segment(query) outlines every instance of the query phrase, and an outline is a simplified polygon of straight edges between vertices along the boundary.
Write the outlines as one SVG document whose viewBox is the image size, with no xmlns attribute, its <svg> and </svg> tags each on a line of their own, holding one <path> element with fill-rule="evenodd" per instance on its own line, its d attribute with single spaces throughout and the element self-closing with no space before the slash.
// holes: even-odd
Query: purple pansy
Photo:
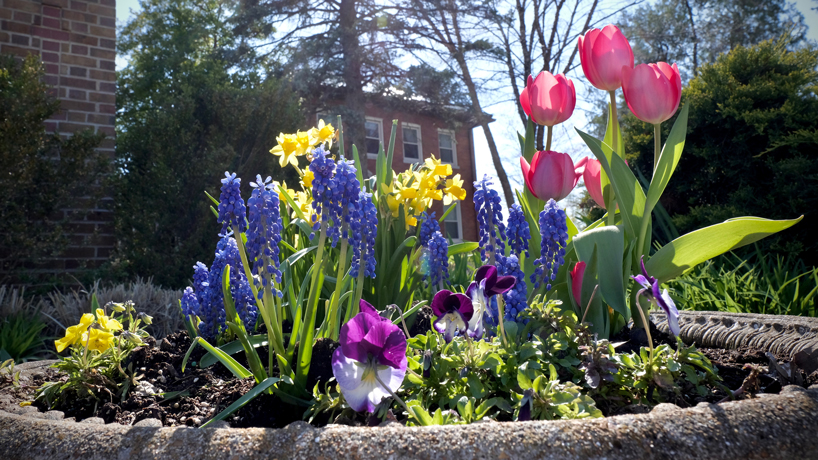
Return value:
<svg viewBox="0 0 818 460">
<path fill-rule="evenodd" d="M 360 306 L 360 313 L 341 327 L 339 340 L 341 346 L 334 352 L 332 359 L 332 370 L 346 401 L 354 410 L 372 412 L 384 397 L 390 397 L 390 392 L 381 385 L 382 381 L 393 393 L 399 389 L 404 379 L 407 367 L 407 359 L 406 355 L 407 343 L 404 333 L 390 321 L 378 315 L 373 306 L 361 299 Z"/>
<path fill-rule="evenodd" d="M 474 314 L 472 302 L 466 295 L 458 293 L 454 293 L 448 290 L 441 290 L 434 296 L 431 307 L 434 313 L 438 318 L 433 324 L 436 331 L 444 335 L 444 338 L 447 343 L 454 339 L 455 333 L 464 334 L 468 327 L 468 324 Z"/>
<path fill-rule="evenodd" d="M 679 313 L 677 308 L 668 293 L 667 288 L 660 292 L 659 283 L 658 279 L 650 276 L 647 272 L 644 263 L 644 257 L 642 257 L 641 264 L 642 274 L 631 277 L 644 288 L 637 292 L 637 298 L 641 295 L 647 298 L 648 300 L 657 305 L 664 311 L 667 317 L 669 329 L 674 336 L 678 337 L 680 333 L 679 318 Z"/>
<path fill-rule="evenodd" d="M 486 265 L 481 267 L 476 271 L 474 280 L 467 289 L 466 294 L 471 300 L 474 310 L 474 314 L 469 322 L 468 328 L 468 332 L 471 337 L 476 338 L 482 337 L 483 333 L 483 315 L 487 312 L 492 312 L 487 307 L 491 298 L 496 295 L 505 293 L 514 287 L 516 280 L 513 276 L 498 276 L 496 267 L 490 265 Z"/>
</svg>

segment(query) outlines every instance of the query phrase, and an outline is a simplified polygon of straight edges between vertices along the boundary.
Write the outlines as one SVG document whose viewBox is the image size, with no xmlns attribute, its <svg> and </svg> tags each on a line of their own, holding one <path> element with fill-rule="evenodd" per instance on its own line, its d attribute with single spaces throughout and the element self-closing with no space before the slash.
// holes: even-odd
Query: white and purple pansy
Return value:
<svg viewBox="0 0 818 460">
<path fill-rule="evenodd" d="M 641 261 L 641 266 L 642 274 L 633 276 L 634 281 L 641 285 L 642 289 L 638 291 L 637 297 L 641 295 L 648 299 L 651 302 L 659 306 L 665 313 L 667 317 L 669 329 L 674 336 L 678 337 L 680 333 L 679 318 L 679 314 L 678 310 L 670 296 L 667 289 L 660 292 L 659 283 L 658 279 L 650 276 L 647 272 L 644 263 L 644 256 Z"/>
<path fill-rule="evenodd" d="M 448 290 L 441 290 L 434 296 L 431 307 L 437 319 L 433 324 L 435 330 L 443 335 L 446 342 L 450 342 L 456 334 L 464 334 L 468 328 L 469 320 L 474 316 L 474 309 L 471 300 L 466 295 L 458 293 L 454 293 Z"/>
<path fill-rule="evenodd" d="M 513 288 L 516 283 L 516 278 L 512 276 L 498 276 L 496 266 L 486 265 L 481 267 L 476 271 L 474 280 L 467 289 L 466 294 L 471 300 L 474 310 L 474 314 L 469 322 L 468 329 L 468 334 L 474 338 L 480 338 L 483 334 L 483 317 L 485 313 L 491 314 L 491 310 L 487 307 L 492 296 L 504 293 Z"/>
<path fill-rule="evenodd" d="M 352 409 L 360 412 L 364 411 L 372 412 L 382 399 L 399 389 L 404 379 L 407 367 L 407 340 L 400 328 L 378 314 L 374 307 L 362 299 L 360 305 L 360 312 L 341 328 L 339 338 L 340 346 L 334 353 L 332 359 L 332 370 L 345 399 Z"/>
</svg>

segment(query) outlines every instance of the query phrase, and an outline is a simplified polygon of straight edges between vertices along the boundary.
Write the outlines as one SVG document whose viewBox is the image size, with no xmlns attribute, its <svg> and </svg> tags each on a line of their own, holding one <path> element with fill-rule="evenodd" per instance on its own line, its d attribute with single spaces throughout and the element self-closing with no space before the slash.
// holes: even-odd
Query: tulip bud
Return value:
<svg viewBox="0 0 818 460">
<path fill-rule="evenodd" d="M 610 24 L 601 29 L 591 29 L 584 36 L 580 36 L 578 42 L 578 53 L 580 56 L 581 64 L 584 74 L 594 87 L 607 91 L 613 91 L 622 86 L 622 67 L 626 66 L 632 69 L 634 65 L 634 56 L 630 44 L 618 27 Z"/>
<path fill-rule="evenodd" d="M 668 120 L 676 111 L 679 105 L 681 96 L 681 80 L 677 64 L 670 65 L 663 62 L 652 64 L 641 64 L 632 69 L 622 66 L 622 86 L 625 99 L 632 113 L 641 120 L 654 125 Z"/>
<path fill-rule="evenodd" d="M 551 151 L 540 151 L 535 153 L 530 166 L 523 156 L 520 160 L 524 178 L 529 191 L 537 198 L 544 201 L 551 199 L 558 201 L 568 196 L 576 185 L 584 170 L 584 160 L 575 165 L 568 154 Z"/>
<path fill-rule="evenodd" d="M 561 74 L 555 76 L 544 70 L 535 79 L 529 75 L 526 88 L 521 92 L 520 101 L 523 110 L 537 125 L 552 126 L 564 122 L 572 115 L 576 101 L 576 92 L 572 81 Z"/>
<path fill-rule="evenodd" d="M 581 261 L 575 264 L 574 269 L 570 272 L 571 286 L 572 294 L 576 303 L 579 307 L 581 312 L 582 308 L 581 295 L 582 285 L 584 277 L 584 273 L 586 268 L 586 263 Z"/>
<path fill-rule="evenodd" d="M 583 177 L 585 186 L 589 194 L 592 198 L 601 208 L 606 209 L 601 184 L 601 164 L 599 160 L 594 159 L 590 159 L 586 162 Z"/>
</svg>

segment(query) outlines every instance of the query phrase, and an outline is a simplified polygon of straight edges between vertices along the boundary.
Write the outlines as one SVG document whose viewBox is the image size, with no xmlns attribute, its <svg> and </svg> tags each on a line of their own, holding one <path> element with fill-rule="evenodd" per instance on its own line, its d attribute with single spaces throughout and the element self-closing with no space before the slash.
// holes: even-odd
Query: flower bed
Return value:
<svg viewBox="0 0 818 460">
<path fill-rule="evenodd" d="M 657 126 L 655 168 L 650 185 L 643 191 L 622 157 L 623 147 L 613 104 L 606 136 L 602 141 L 578 132 L 596 158 L 574 163 L 568 155 L 550 150 L 553 125 L 570 118 L 577 98 L 571 80 L 544 72 L 529 81 L 520 101 L 531 118 L 522 141 L 520 162 L 527 188 L 517 193 L 518 203 L 505 210 L 489 176 L 475 183 L 474 204 L 479 225 L 479 241 L 455 243 L 445 237 L 439 225 L 467 193 L 458 174 L 433 156 L 399 174 L 392 171 L 396 120 L 388 147 L 379 153 L 374 176 L 366 179 L 356 148 L 347 153 L 339 116 L 338 130 L 323 122 L 308 131 L 280 135 L 272 153 L 300 176 L 299 192 L 258 174 L 245 202 L 239 177 L 227 171 L 212 211 L 221 227 L 213 264 L 197 263 L 179 306 L 187 332 L 170 336 L 156 352 L 141 325 L 152 322 L 131 303 L 96 305 L 55 344 L 70 354 L 54 365 L 65 373 L 37 390 L 36 404 L 80 418 L 92 415 L 126 424 L 152 419 L 171 425 L 210 426 L 226 420 L 237 426 L 282 426 L 301 418 L 313 423 L 449 425 L 489 421 L 583 419 L 650 410 L 670 401 L 684 407 L 754 395 L 791 383 L 809 385 L 811 370 L 795 361 L 783 367 L 763 356 L 734 381 L 726 380 L 704 352 L 682 342 L 676 302 L 662 284 L 704 260 L 786 228 L 798 222 L 741 217 L 682 236 L 651 253 L 651 215 L 680 158 L 687 129 L 687 110 L 682 109 L 663 148 L 657 127 L 676 113 L 681 97 L 678 68 L 664 63 L 637 66 L 618 28 L 611 26 L 590 32 L 579 41 L 584 71 L 594 85 L 613 94 L 620 84 L 634 115 Z M 557 202 L 568 195 L 582 175 L 607 215 L 580 231 Z M 667 334 L 646 326 L 651 305 L 664 312 Z M 547 126 L 546 150 L 534 151 L 534 122 Z M 435 201 L 448 207 L 439 219 L 429 210 Z"/>
</svg>

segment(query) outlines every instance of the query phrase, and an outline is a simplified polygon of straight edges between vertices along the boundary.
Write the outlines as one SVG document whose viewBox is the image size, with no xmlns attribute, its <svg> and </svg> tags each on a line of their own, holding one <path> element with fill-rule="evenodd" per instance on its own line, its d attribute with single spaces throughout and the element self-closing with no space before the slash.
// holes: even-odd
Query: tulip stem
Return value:
<svg viewBox="0 0 818 460">
<path fill-rule="evenodd" d="M 619 132 L 620 128 L 618 120 L 616 100 L 615 94 L 615 90 L 609 91 L 610 99 L 610 109 L 611 123 L 613 127 L 613 143 L 612 147 L 619 156 L 624 158 L 624 146 L 619 144 L 619 140 L 621 136 Z"/>
<path fill-rule="evenodd" d="M 553 127 L 551 126 L 547 126 L 547 133 L 545 149 L 546 151 L 550 151 L 551 149 L 552 139 L 552 135 Z"/>
<path fill-rule="evenodd" d="M 655 124 L 654 127 L 654 173 L 658 165 L 659 159 L 661 152 L 661 124 Z"/>
</svg>

